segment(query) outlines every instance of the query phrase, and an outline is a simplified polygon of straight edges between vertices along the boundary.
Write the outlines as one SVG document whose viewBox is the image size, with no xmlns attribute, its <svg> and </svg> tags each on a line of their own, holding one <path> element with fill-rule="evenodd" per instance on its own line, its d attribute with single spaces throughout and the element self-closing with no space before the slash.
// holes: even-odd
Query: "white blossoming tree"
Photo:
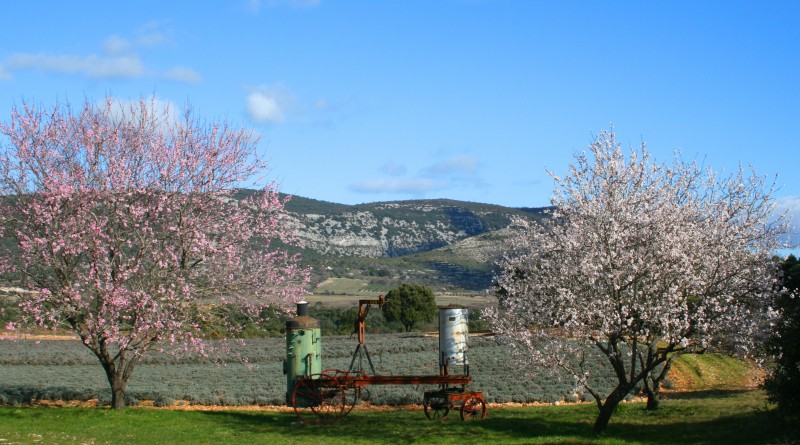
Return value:
<svg viewBox="0 0 800 445">
<path fill-rule="evenodd" d="M 508 344 L 523 365 L 535 370 L 562 368 L 575 376 L 577 387 L 593 396 L 600 410 L 593 430 L 604 431 L 616 406 L 639 385 L 658 383 L 662 369 L 683 352 L 699 352 L 722 342 L 745 354 L 752 346 L 760 318 L 772 296 L 775 274 L 771 254 L 788 228 L 784 216 L 775 220 L 772 210 L 772 189 L 762 178 L 739 171 L 724 179 L 691 163 L 681 162 L 679 154 L 671 165 L 652 162 L 644 144 L 626 156 L 612 133 L 601 133 L 590 147 L 590 155 L 578 154 L 565 179 L 552 175 L 557 185 L 552 201 L 552 218 L 540 223 L 519 222 L 513 250 L 505 256 L 497 282 L 498 308 L 486 312 L 500 341 Z M 571 365 L 568 358 L 584 354 L 587 346 L 599 349 L 616 376 L 616 387 L 608 394 L 601 394 L 593 387 L 591 376 L 582 365 Z"/>
</svg>

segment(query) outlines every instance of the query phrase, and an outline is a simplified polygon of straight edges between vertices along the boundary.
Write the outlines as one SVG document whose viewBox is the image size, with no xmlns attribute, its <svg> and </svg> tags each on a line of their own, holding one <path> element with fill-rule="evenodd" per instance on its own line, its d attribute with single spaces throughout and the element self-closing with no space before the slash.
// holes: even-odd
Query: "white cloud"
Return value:
<svg viewBox="0 0 800 445">
<path fill-rule="evenodd" d="M 169 70 L 164 73 L 163 77 L 173 80 L 189 83 L 198 84 L 202 82 L 202 78 L 197 72 L 190 68 L 178 66 Z"/>
<path fill-rule="evenodd" d="M 409 179 L 390 180 L 386 179 L 364 181 L 350 185 L 351 190 L 363 193 L 396 193 L 416 195 L 423 195 L 426 193 L 443 189 L 443 185 L 437 181 L 427 178 L 411 178 Z"/>
<path fill-rule="evenodd" d="M 164 29 L 160 23 L 154 21 L 146 24 L 139 30 L 135 34 L 134 42 L 137 47 L 155 47 L 164 45 L 172 42 L 171 31 Z"/>
<path fill-rule="evenodd" d="M 385 174 L 396 176 L 404 175 L 407 170 L 404 165 L 393 162 L 389 162 L 380 167 L 380 171 Z"/>
<path fill-rule="evenodd" d="M 432 177 L 445 176 L 471 176 L 477 173 L 478 167 L 478 162 L 473 156 L 467 155 L 457 155 L 437 162 L 429 167 L 425 168 L 422 172 L 423 175 Z"/>
<path fill-rule="evenodd" d="M 246 107 L 248 116 L 253 122 L 270 124 L 281 123 L 289 120 L 296 121 L 297 116 L 302 118 L 304 111 L 304 106 L 298 104 L 298 100 L 292 92 L 292 91 L 280 83 L 269 85 L 262 85 L 255 87 L 250 86 L 246 87 L 250 92 L 246 99 Z"/>
<path fill-rule="evenodd" d="M 796 195 L 777 198 L 775 202 L 776 206 L 776 213 L 780 214 L 786 211 L 791 219 L 792 227 L 789 237 L 789 243 L 795 247 L 800 247 L 800 196 Z"/>
<path fill-rule="evenodd" d="M 287 0 L 281 1 L 273 0 L 272 3 L 279 4 L 287 4 L 293 7 L 306 8 L 315 7 L 321 4 L 321 0 Z"/>
<path fill-rule="evenodd" d="M 247 111 L 248 115 L 253 121 L 261 123 L 276 123 L 283 122 L 285 118 L 284 112 L 276 96 L 262 90 L 257 90 L 250 93 L 247 98 Z"/>
<path fill-rule="evenodd" d="M 340 118 L 348 113 L 348 107 L 339 103 L 330 101 L 322 96 L 314 100 L 310 100 L 296 96 L 293 91 L 282 83 L 277 82 L 272 84 L 246 85 L 242 86 L 247 92 L 245 99 L 245 109 L 248 117 L 254 123 L 272 124 L 281 123 L 288 123 L 296 125 L 315 126 L 325 126 L 330 125 Z"/>
<path fill-rule="evenodd" d="M 787 209 L 791 212 L 796 215 L 800 214 L 800 195 L 793 196 L 787 196 L 775 199 L 776 206 L 781 209 Z"/>
<path fill-rule="evenodd" d="M 314 103 L 313 108 L 316 110 L 327 110 L 333 108 L 333 105 L 323 98 L 318 98 Z"/>
<path fill-rule="evenodd" d="M 295 8 L 312 8 L 318 6 L 321 2 L 321 0 L 245 0 L 243 4 L 244 9 L 253 13 L 258 13 L 265 5 L 269 7 L 278 7 L 287 6 Z"/>
<path fill-rule="evenodd" d="M 261 0 L 246 0 L 243 4 L 245 10 L 246 10 L 253 13 L 258 13 L 262 7 L 263 5 L 263 1 Z"/>
<path fill-rule="evenodd" d="M 14 71 L 35 70 L 60 74 L 83 76 L 94 79 L 133 79 L 145 77 L 160 77 L 190 83 L 198 83 L 202 81 L 201 76 L 190 68 L 178 66 L 166 71 L 148 69 L 135 50 L 139 48 L 151 48 L 162 45 L 171 41 L 168 31 L 164 31 L 158 23 L 153 22 L 147 24 L 137 32 L 133 39 L 128 39 L 119 35 L 112 35 L 102 41 L 102 54 L 55 54 L 42 52 L 36 53 L 16 53 L 8 56 L 0 62 L 0 80 L 10 80 Z"/>
<path fill-rule="evenodd" d="M 106 54 L 114 55 L 123 54 L 129 52 L 132 48 L 132 44 L 127 40 L 117 35 L 113 35 L 108 37 L 103 44 L 103 49 Z"/>
<path fill-rule="evenodd" d="M 172 101 L 161 99 L 156 95 L 152 95 L 149 97 L 133 100 L 118 98 L 111 98 L 112 102 L 112 110 L 113 114 L 116 119 L 124 119 L 139 116 L 139 101 L 142 100 L 146 103 L 150 115 L 158 118 L 153 122 L 158 126 L 163 125 L 167 126 L 173 124 L 183 116 L 178 111 L 179 109 Z M 105 103 L 97 105 L 103 107 Z"/>
<path fill-rule="evenodd" d="M 143 64 L 136 56 L 100 56 L 94 55 L 84 56 L 40 54 L 13 54 L 5 59 L 2 67 L 6 70 L 11 71 L 19 69 L 34 69 L 59 73 L 84 75 L 91 78 L 134 78 L 143 76 L 145 72 Z"/>
<path fill-rule="evenodd" d="M 479 187 L 485 187 L 486 183 L 479 175 L 479 162 L 473 155 L 455 155 L 436 161 L 431 165 L 421 169 L 417 174 L 410 177 L 403 177 L 406 173 L 406 166 L 390 162 L 380 167 L 380 174 L 395 176 L 391 179 L 382 179 L 366 180 L 352 184 L 349 189 L 357 192 L 368 193 L 380 193 L 407 194 L 419 197 L 431 192 L 452 189 L 462 189 L 466 186 Z"/>
</svg>

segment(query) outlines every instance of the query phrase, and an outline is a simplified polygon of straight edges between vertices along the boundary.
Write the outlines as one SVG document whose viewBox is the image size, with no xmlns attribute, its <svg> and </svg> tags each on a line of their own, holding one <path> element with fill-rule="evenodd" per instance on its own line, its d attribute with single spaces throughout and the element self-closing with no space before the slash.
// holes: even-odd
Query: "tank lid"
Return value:
<svg viewBox="0 0 800 445">
<path fill-rule="evenodd" d="M 320 321 L 315 318 L 308 316 L 308 302 L 304 301 L 297 302 L 297 316 L 286 321 L 286 330 L 295 329 L 320 329 Z"/>
<path fill-rule="evenodd" d="M 307 316 L 299 316 L 287 320 L 285 326 L 287 330 L 300 329 L 319 329 L 320 325 L 319 321 L 315 318 Z"/>
</svg>

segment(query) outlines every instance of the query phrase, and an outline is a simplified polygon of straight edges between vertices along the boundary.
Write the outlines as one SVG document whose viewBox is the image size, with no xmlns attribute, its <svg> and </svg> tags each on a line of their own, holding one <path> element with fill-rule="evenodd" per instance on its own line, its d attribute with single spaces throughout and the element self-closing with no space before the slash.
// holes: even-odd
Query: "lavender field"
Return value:
<svg viewBox="0 0 800 445">
<path fill-rule="evenodd" d="M 282 362 L 285 352 L 285 342 L 283 338 L 249 339 L 245 346 L 234 346 L 232 352 L 247 361 L 232 358 L 220 364 L 199 356 L 178 356 L 155 353 L 148 355 L 135 370 L 128 388 L 129 403 L 134 404 L 147 400 L 159 405 L 170 405 L 179 401 L 210 405 L 280 405 L 284 404 L 285 378 L 282 373 Z M 99 404 L 109 403 L 110 394 L 103 370 L 91 352 L 76 341 L 0 340 L 0 403 L 30 403 L 42 400 L 98 400 Z M 508 349 L 496 344 L 493 338 L 476 336 L 470 339 L 470 372 L 473 377 L 472 389 L 485 391 L 489 403 L 575 401 L 573 379 L 569 375 L 544 373 L 533 375 L 515 368 L 510 362 Z M 438 373 L 438 339 L 420 334 L 386 334 L 369 336 L 367 343 L 378 375 L 432 375 Z M 383 386 L 370 388 L 370 403 L 385 405 L 419 404 L 426 388 L 413 386 Z M 347 369 L 357 341 L 346 336 L 323 337 L 323 368 Z M 615 381 L 598 356 L 595 360 L 595 386 L 602 391 L 609 391 Z"/>
</svg>

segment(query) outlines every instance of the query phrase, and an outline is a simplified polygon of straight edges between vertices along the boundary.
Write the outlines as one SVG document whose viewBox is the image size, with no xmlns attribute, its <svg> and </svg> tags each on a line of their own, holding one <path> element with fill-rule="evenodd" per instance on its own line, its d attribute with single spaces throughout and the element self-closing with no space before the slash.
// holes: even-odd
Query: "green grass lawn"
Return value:
<svg viewBox="0 0 800 445">
<path fill-rule="evenodd" d="M 293 413 L 234 410 L 226 411 L 181 411 L 135 408 L 120 412 L 97 408 L 0 407 L 0 445 L 28 443 L 51 444 L 297 444 L 392 444 L 405 443 L 428 444 L 573 444 L 588 443 L 597 444 L 792 443 L 784 428 L 775 420 L 773 411 L 767 407 L 764 394 L 759 391 L 719 391 L 706 393 L 690 393 L 663 401 L 659 412 L 646 412 L 641 403 L 623 404 L 613 418 L 607 432 L 599 436 L 590 433 L 597 407 L 590 404 L 534 407 L 490 408 L 487 420 L 467 424 L 454 415 L 443 421 L 429 421 L 420 410 L 356 411 L 332 425 L 300 425 Z"/>
</svg>

